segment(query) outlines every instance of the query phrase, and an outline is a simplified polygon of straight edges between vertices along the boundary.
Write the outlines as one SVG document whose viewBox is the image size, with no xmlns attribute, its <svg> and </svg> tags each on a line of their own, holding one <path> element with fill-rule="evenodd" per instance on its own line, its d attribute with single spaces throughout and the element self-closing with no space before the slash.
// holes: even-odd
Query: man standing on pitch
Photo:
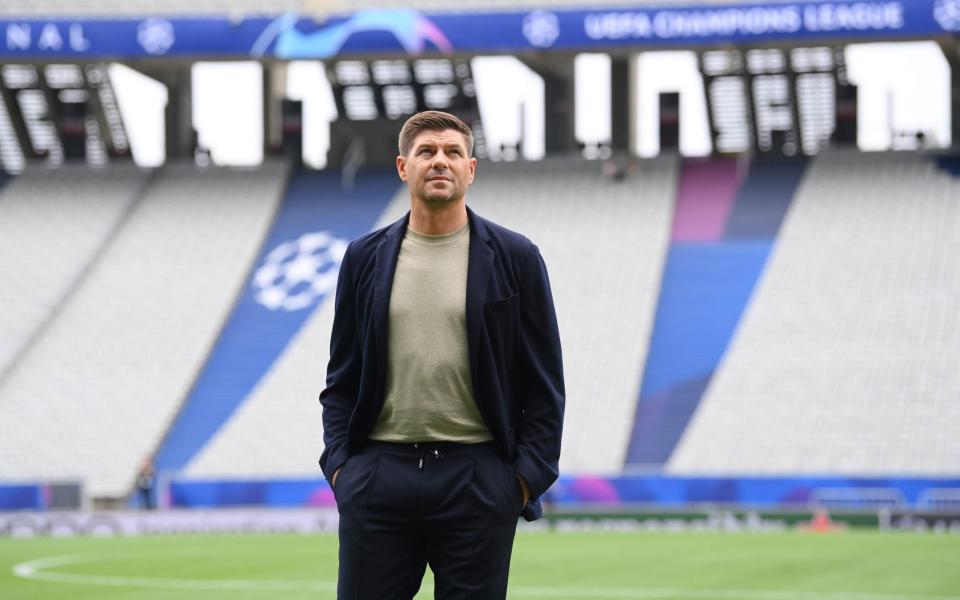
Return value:
<svg viewBox="0 0 960 600">
<path fill-rule="evenodd" d="M 547 273 L 537 247 L 524 237 L 480 217 L 467 208 L 465 196 L 476 170 L 471 129 L 454 115 L 430 110 L 413 116 L 401 128 L 396 170 L 409 189 L 411 210 L 402 220 L 350 243 L 339 274 L 326 389 L 321 393 L 325 448 L 319 462 L 335 493 L 340 514 L 340 556 L 338 592 L 339 600 L 408 600 L 417 594 L 427 563 L 433 569 L 437 599 L 488 600 L 505 598 L 512 546 L 519 514 L 532 521 L 543 513 L 538 499 L 558 476 L 564 397 L 560 341 Z"/>
</svg>

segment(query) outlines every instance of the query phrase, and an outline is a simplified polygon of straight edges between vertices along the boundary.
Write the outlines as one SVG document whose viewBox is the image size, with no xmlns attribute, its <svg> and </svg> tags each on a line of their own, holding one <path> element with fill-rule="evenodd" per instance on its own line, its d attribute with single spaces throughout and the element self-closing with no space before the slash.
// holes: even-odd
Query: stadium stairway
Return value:
<svg viewBox="0 0 960 600">
<path fill-rule="evenodd" d="M 335 290 L 339 265 L 349 241 L 369 231 L 398 187 L 396 173 L 391 170 L 372 170 L 358 174 L 354 188 L 343 189 L 339 171 L 303 171 L 293 173 L 275 221 L 241 291 L 231 314 L 155 456 L 157 471 L 173 473 L 182 470 L 207 444 L 255 389 L 319 305 Z M 320 411 L 313 403 L 320 390 L 318 385 L 310 397 L 296 399 Z M 326 365 L 316 364 L 311 368 L 322 373 Z"/>
<path fill-rule="evenodd" d="M 688 159 L 682 170 L 672 234 L 644 375 L 625 464 L 627 470 L 657 468 L 666 463 L 695 411 L 727 347 L 763 269 L 774 240 L 806 166 L 803 160 L 760 159 L 751 165 L 742 186 L 739 181 L 739 166 L 734 158 Z"/>
</svg>

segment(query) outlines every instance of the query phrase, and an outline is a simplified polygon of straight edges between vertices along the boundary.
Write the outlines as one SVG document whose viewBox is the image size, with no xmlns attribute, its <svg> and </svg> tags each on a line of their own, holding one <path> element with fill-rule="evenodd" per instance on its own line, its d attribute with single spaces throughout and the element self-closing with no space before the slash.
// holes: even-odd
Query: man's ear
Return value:
<svg viewBox="0 0 960 600">
<path fill-rule="evenodd" d="M 470 157 L 470 163 L 469 174 L 470 178 L 467 184 L 472 184 L 475 176 L 476 169 L 477 163 L 477 159 L 474 157 Z"/>
<path fill-rule="evenodd" d="M 406 161 L 404 155 L 398 155 L 396 159 L 396 165 L 398 174 L 400 179 L 405 182 L 407 181 L 406 165 Z"/>
</svg>

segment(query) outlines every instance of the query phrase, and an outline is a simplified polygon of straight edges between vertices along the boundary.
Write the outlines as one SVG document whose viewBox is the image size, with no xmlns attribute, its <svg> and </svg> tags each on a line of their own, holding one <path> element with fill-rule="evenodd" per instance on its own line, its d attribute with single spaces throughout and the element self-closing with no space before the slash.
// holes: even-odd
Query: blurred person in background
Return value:
<svg viewBox="0 0 960 600">
<path fill-rule="evenodd" d="M 141 508 L 152 511 L 155 507 L 154 491 L 156 484 L 155 468 L 152 457 L 148 457 L 143 462 L 136 478 L 136 486 Z"/>
</svg>

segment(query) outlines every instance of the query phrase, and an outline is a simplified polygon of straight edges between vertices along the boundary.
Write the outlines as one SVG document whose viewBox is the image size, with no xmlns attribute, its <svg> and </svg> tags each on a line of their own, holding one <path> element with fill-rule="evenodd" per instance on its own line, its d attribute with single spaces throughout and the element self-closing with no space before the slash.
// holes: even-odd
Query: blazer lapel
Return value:
<svg viewBox="0 0 960 600">
<path fill-rule="evenodd" d="M 489 235 L 481 219 L 468 208 L 468 217 L 471 229 L 466 297 L 466 310 L 467 339 L 471 374 L 476 394 L 476 383 L 478 379 L 478 358 L 481 328 L 483 321 L 483 311 L 488 282 L 491 274 L 494 257 L 494 251 L 488 246 Z"/>
<path fill-rule="evenodd" d="M 373 319 L 375 348 L 377 355 L 377 396 L 382 400 L 385 394 L 387 354 L 387 340 L 389 320 L 389 307 L 393 281 L 400 248 L 406 229 L 409 217 L 409 213 L 391 226 L 376 250 L 374 270 L 373 311 Z"/>
</svg>

